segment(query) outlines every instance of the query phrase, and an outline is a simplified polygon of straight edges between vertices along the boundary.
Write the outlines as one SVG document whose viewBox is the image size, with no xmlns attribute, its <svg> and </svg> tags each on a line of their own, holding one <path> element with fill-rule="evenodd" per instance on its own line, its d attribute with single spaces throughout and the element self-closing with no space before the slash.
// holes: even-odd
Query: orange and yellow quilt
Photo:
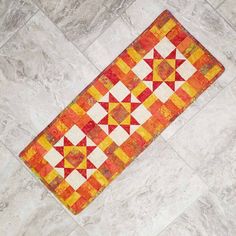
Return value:
<svg viewBox="0 0 236 236">
<path fill-rule="evenodd" d="M 188 33 L 169 11 L 165 11 L 126 49 L 79 95 L 74 100 L 61 114 L 22 151 L 20 156 L 26 164 L 56 196 L 60 201 L 74 213 L 78 213 L 83 209 L 119 174 L 152 142 L 154 138 L 158 135 L 200 95 L 224 70 L 223 66 L 195 39 Z"/>
</svg>

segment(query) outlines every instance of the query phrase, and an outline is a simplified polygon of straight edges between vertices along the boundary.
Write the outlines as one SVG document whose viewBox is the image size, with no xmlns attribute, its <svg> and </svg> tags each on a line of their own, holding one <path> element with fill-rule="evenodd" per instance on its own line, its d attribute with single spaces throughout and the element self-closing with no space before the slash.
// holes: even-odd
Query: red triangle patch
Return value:
<svg viewBox="0 0 236 236">
<path fill-rule="evenodd" d="M 109 134 L 118 126 L 116 125 L 108 125 L 108 130 Z"/>
<path fill-rule="evenodd" d="M 85 136 L 77 145 L 78 146 L 86 146 L 87 145 L 87 141 Z"/>
<path fill-rule="evenodd" d="M 101 120 L 100 120 L 99 124 L 102 124 L 107 125 L 108 123 L 108 114 Z"/>
<path fill-rule="evenodd" d="M 87 146 L 87 157 L 91 152 L 92 154 L 93 150 L 97 147 L 95 146 Z"/>
<path fill-rule="evenodd" d="M 96 169 L 96 168 L 93 163 L 89 160 L 87 158 L 87 169 Z"/>
<path fill-rule="evenodd" d="M 87 178 L 87 170 L 85 169 L 77 169 L 78 172 L 85 178 Z"/>
<path fill-rule="evenodd" d="M 131 102 L 131 94 L 129 94 L 129 95 L 125 97 L 122 101 L 123 102 Z"/>
<path fill-rule="evenodd" d="M 130 125 L 121 125 L 122 128 L 129 134 L 130 134 Z"/>
<path fill-rule="evenodd" d="M 100 105 L 107 111 L 108 111 L 109 105 L 109 103 L 107 102 L 99 102 Z"/>
<path fill-rule="evenodd" d="M 58 151 L 63 157 L 64 155 L 64 146 L 60 146 L 58 147 L 54 147 L 56 151 Z"/>
<path fill-rule="evenodd" d="M 132 115 L 131 117 L 131 123 L 130 121 L 131 125 L 139 125 L 139 123 Z"/>
<path fill-rule="evenodd" d="M 64 159 L 60 161 L 55 167 L 60 168 L 64 168 Z"/>
<path fill-rule="evenodd" d="M 64 168 L 64 178 L 66 178 L 74 169 L 75 168 Z"/>
<path fill-rule="evenodd" d="M 157 51 L 154 47 L 154 59 L 164 59 Z"/>
<path fill-rule="evenodd" d="M 145 62 L 152 68 L 153 68 L 153 59 L 144 59 Z"/>
<path fill-rule="evenodd" d="M 74 146 L 67 138 L 67 137 L 64 136 L 64 146 Z"/>
<path fill-rule="evenodd" d="M 182 79 L 182 77 L 176 70 L 175 73 L 175 81 L 185 81 L 183 77 Z"/>
<path fill-rule="evenodd" d="M 176 68 L 177 68 L 185 62 L 185 59 L 176 59 Z"/>
<path fill-rule="evenodd" d="M 144 79 L 144 81 L 153 81 L 153 71 L 149 73 Z"/>
<path fill-rule="evenodd" d="M 165 58 L 168 59 L 176 59 L 176 49 L 175 49 Z"/>
<path fill-rule="evenodd" d="M 153 91 L 154 91 L 163 83 L 161 81 L 153 81 Z"/>
<path fill-rule="evenodd" d="M 139 106 L 140 106 L 141 103 L 131 103 L 131 112 L 132 112 Z"/>
<path fill-rule="evenodd" d="M 119 102 L 110 92 L 109 94 L 109 102 L 115 102 L 119 103 Z"/>
<path fill-rule="evenodd" d="M 169 81 L 164 82 L 174 91 L 175 91 L 175 82 Z"/>
</svg>

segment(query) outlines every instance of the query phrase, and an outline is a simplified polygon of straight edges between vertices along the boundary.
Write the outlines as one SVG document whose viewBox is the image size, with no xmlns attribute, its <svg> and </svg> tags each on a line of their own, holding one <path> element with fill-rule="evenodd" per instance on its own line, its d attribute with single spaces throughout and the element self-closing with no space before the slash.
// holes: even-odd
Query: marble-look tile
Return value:
<svg viewBox="0 0 236 236">
<path fill-rule="evenodd" d="M 225 0 L 206 0 L 207 2 L 211 4 L 211 6 L 215 8 L 215 9 L 221 5 Z"/>
<path fill-rule="evenodd" d="M 67 236 L 89 236 L 89 235 L 83 228 L 79 226 L 80 227 L 78 227 L 70 234 Z"/>
<path fill-rule="evenodd" d="M 96 39 L 92 45 L 84 52 L 85 54 L 90 60 L 94 64 L 101 70 L 105 69 L 130 43 L 137 37 L 137 34 L 131 32 L 130 28 L 124 23 L 122 19 L 119 18 L 119 19 L 114 22 L 100 37 Z"/>
<path fill-rule="evenodd" d="M 198 112 L 220 91 L 233 79 L 234 73 L 236 66 L 235 54 L 236 48 L 235 39 L 236 41 L 236 34 L 232 29 L 214 10 L 209 4 L 202 0 L 198 1 L 184 0 L 166 0 L 161 2 L 153 0 L 148 0 L 148 5 L 145 1 L 137 0 L 122 14 L 122 19 L 126 22 L 132 33 L 140 34 L 163 10 L 167 9 L 171 11 L 185 28 L 198 40 L 225 66 L 226 70 L 222 76 L 209 88 L 205 91 L 191 107 L 174 121 L 161 135 L 167 140 L 192 117 Z M 105 42 L 103 42 L 105 48 Z"/>
<path fill-rule="evenodd" d="M 236 144 L 236 93 L 236 81 L 234 81 L 226 88 L 203 109 L 186 125 L 173 136 L 169 141 L 174 148 L 189 165 L 196 170 L 197 174 L 201 177 L 208 186 L 214 192 L 226 203 L 236 210 Z"/>
<path fill-rule="evenodd" d="M 49 17 L 63 32 L 70 41 L 77 45 L 80 50 L 85 50 L 94 40 L 102 32 L 115 20 L 116 16 L 105 6 L 103 4 L 105 0 L 78 0 L 66 1 L 62 0 L 60 1 L 54 0 L 50 1 L 44 0 L 38 0 L 40 1 L 35 1 L 38 5 Z"/>
<path fill-rule="evenodd" d="M 47 190 L 43 187 L 41 183 L 31 176 L 27 171 L 4 146 L 0 142 L 0 152 L 2 157 L 0 161 L 0 217 L 0 235 L 9 236 L 34 235 L 60 235 L 62 236 L 67 235 L 75 229 L 77 225 L 75 222 L 66 212 L 50 195 Z"/>
<path fill-rule="evenodd" d="M 26 144 L 32 140 L 32 136 L 36 135 L 51 122 L 66 105 L 95 78 L 99 71 L 76 49 L 74 45 L 67 41 L 63 35 L 48 19 L 43 13 L 39 12 L 0 49 L 0 122 L 1 130 L 0 139 L 16 154 L 24 148 Z"/>
<path fill-rule="evenodd" d="M 106 6 L 109 10 L 110 11 L 118 16 L 119 15 L 129 6 L 136 0 L 104 0 L 104 6 Z"/>
<path fill-rule="evenodd" d="M 20 28 L 29 20 L 32 15 L 34 15 L 37 10 L 38 10 L 36 6 L 29 0 L 2 0 L 0 3 L 0 47 Z"/>
<path fill-rule="evenodd" d="M 236 235 L 236 222 L 235 220 L 236 212 L 232 212 L 232 210 L 226 206 L 217 198 L 213 195 L 208 193 L 200 198 L 180 216 L 163 231 L 159 236 L 174 236 L 178 235 L 185 236 L 218 236 L 232 236 Z"/>
<path fill-rule="evenodd" d="M 162 230 L 181 213 L 184 209 L 190 205 L 206 190 L 205 186 L 195 174 L 187 167 L 183 161 L 179 159 L 174 151 L 168 147 L 160 136 L 112 183 L 85 209 L 79 215 L 75 216 L 75 220 L 91 235 L 101 236 L 102 235 L 111 236 L 128 235 L 154 235 Z"/>
<path fill-rule="evenodd" d="M 225 19 L 228 20 L 228 21 L 236 31 L 236 4 L 235 0 L 224 0 L 226 1 L 222 4 L 220 6 L 218 9 L 219 13 L 222 14 Z"/>
</svg>

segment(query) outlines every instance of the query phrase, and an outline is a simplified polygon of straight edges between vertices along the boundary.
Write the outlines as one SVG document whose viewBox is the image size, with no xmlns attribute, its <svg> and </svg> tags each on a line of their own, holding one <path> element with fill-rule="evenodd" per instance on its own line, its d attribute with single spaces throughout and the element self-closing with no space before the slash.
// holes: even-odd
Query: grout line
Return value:
<svg viewBox="0 0 236 236">
<path fill-rule="evenodd" d="M 77 51 L 78 49 L 79 53 L 81 53 L 85 58 L 86 59 L 92 64 L 90 65 L 93 65 L 100 73 L 101 71 L 85 54 L 84 54 L 82 50 L 80 50 L 76 44 L 72 41 L 68 39 L 68 38 L 64 33 L 52 20 L 41 7 L 39 7 L 37 3 L 34 2 L 34 4 L 38 7 L 40 12 L 50 21 L 63 36 L 66 40 L 74 46 Z"/>
<path fill-rule="evenodd" d="M 9 152 L 18 163 L 19 163 L 19 167 L 22 168 L 28 172 L 32 178 L 35 183 L 39 184 L 49 195 L 51 198 L 56 200 L 56 204 L 61 208 L 61 212 L 63 211 L 71 218 L 74 223 L 76 223 L 76 226 L 70 233 L 72 233 L 77 227 L 77 226 L 82 227 L 72 216 L 68 211 L 69 211 L 55 196 L 46 186 L 36 175 L 34 175 L 30 168 L 26 166 L 26 164 L 22 161 L 20 157 L 19 157 L 4 143 L 0 140 L 0 145 L 4 145 L 2 146 L 9 151 Z"/>
<path fill-rule="evenodd" d="M 189 205 L 185 207 L 181 213 L 177 216 L 169 223 L 155 236 L 159 236 L 167 230 L 176 220 L 180 217 L 189 209 L 203 196 L 205 195 L 203 194 L 200 195 Z"/>
<path fill-rule="evenodd" d="M 222 18 L 229 27 L 235 32 L 236 32 L 236 28 L 235 30 L 233 26 L 230 22 L 230 21 L 225 18 L 222 14 L 218 12 L 218 6 L 216 10 L 215 8 L 214 8 L 212 4 L 207 1 L 209 0 L 205 0 L 205 1 L 215 12 L 218 16 Z M 220 6 L 225 2 L 225 0 L 223 3 L 219 5 Z"/>
<path fill-rule="evenodd" d="M 201 107 L 199 111 L 196 112 L 193 116 L 188 119 L 186 123 L 185 123 L 180 127 L 167 139 L 162 136 L 162 134 L 160 134 L 165 141 L 169 142 L 177 133 L 178 132 L 180 132 L 188 123 L 189 125 L 189 122 L 193 120 L 195 117 L 196 116 L 212 101 L 219 95 L 227 88 L 236 80 L 236 77 L 234 78 L 224 87 L 215 94 L 215 96 L 214 96 L 205 104 Z M 211 85 L 211 86 L 215 86 L 213 85 L 217 82 L 215 81 L 216 82 Z M 204 90 L 203 94 L 205 92 Z"/>
<path fill-rule="evenodd" d="M 82 50 L 72 41 L 68 39 L 68 38 L 65 34 L 53 21 L 43 9 L 34 1 L 34 3 L 38 8 L 44 15 L 45 17 L 49 19 L 52 24 L 62 33 L 66 40 L 72 44 L 88 61 L 89 62 L 100 72 L 103 71 L 97 67 L 85 53 L 86 50 L 102 35 L 114 22 L 120 18 L 121 18 L 121 14 L 135 2 L 135 1 L 128 5 L 126 9 L 120 13 L 115 17 L 114 18 L 107 27 L 105 27 L 103 31 L 100 33 L 99 33 L 97 37 L 95 37 L 89 46 Z M 102 6 L 106 8 L 109 11 L 107 7 L 108 6 L 106 6 L 102 4 Z"/>
<path fill-rule="evenodd" d="M 122 11 L 116 15 L 109 25 L 110 26 L 105 27 L 103 31 L 96 36 L 89 46 L 88 46 L 83 50 L 81 51 L 84 52 L 90 47 L 90 46 L 94 44 L 97 39 L 100 38 L 101 35 L 110 28 L 112 24 L 120 18 L 122 19 L 121 15 L 126 11 L 126 8 L 127 9 L 137 0 L 135 0 L 132 2 Z M 112 13 L 106 5 L 105 6 L 103 2 L 102 5 L 102 6 L 106 8 L 108 11 Z M 85 53 L 84 55 L 87 57 Z"/>
<path fill-rule="evenodd" d="M 165 138 L 160 134 L 164 140 L 168 141 L 175 136 L 176 133 L 178 132 L 184 127 L 199 113 L 216 97 L 226 88 L 236 79 L 235 77 L 234 79 L 231 80 L 233 81 L 231 81 L 224 87 L 219 91 L 217 92 L 215 96 L 214 96 L 205 104 L 201 107 L 199 111 L 198 111 L 185 123 L 174 132 L 174 134 L 173 134 L 167 139 Z M 236 32 L 227 20 L 213 7 L 214 6 L 207 1 L 209 0 L 205 0 L 205 1 L 213 10 L 219 17 L 223 19 L 228 26 L 234 31 Z M 212 85 L 216 84 L 217 81 L 215 81 Z M 227 0 L 223 1 L 225 2 Z"/>
<path fill-rule="evenodd" d="M 23 28 L 24 28 L 27 23 L 39 12 L 39 9 L 37 9 L 29 18 L 29 19 L 25 21 L 25 23 L 21 26 L 7 39 L 0 47 L 1 50 L 15 35 Z"/>
<path fill-rule="evenodd" d="M 226 0 L 223 0 L 222 2 L 218 4 L 215 8 L 217 10 L 222 4 L 226 2 Z M 208 1 L 209 0 L 207 0 L 207 1 Z"/>
<path fill-rule="evenodd" d="M 207 192 L 204 192 L 200 195 L 188 206 L 176 217 L 165 227 L 157 234 L 157 236 L 164 232 L 167 229 L 180 217 L 193 205 L 194 205 L 196 201 L 206 194 L 209 193 L 215 196 L 219 201 L 219 202 L 224 203 L 224 201 L 218 196 L 216 192 L 214 192 L 210 186 L 209 187 L 207 183 L 197 172 L 197 170 L 193 169 L 185 160 L 171 144 L 167 141 L 165 141 L 168 147 L 175 153 L 176 153 L 178 159 L 184 162 L 193 172 L 193 174 L 197 176 L 202 183 L 206 188 Z"/>
<path fill-rule="evenodd" d="M 215 191 L 213 191 L 212 187 L 210 187 L 206 181 L 200 176 L 199 177 L 198 171 L 193 169 L 184 159 L 172 145 L 168 142 L 167 143 L 167 144 L 176 154 L 178 158 L 184 162 L 187 166 L 193 170 L 195 175 L 198 177 L 208 190 L 209 193 L 215 196 L 218 199 L 219 203 L 220 201 L 223 205 L 224 203 L 223 199 L 220 198 Z M 205 194 L 200 195 L 202 196 Z"/>
</svg>

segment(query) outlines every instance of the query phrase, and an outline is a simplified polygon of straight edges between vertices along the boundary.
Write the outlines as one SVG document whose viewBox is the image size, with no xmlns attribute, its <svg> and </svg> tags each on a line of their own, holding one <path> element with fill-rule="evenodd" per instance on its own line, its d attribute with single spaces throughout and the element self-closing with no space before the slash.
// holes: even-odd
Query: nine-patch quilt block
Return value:
<svg viewBox="0 0 236 236">
<path fill-rule="evenodd" d="M 49 126 L 32 141 L 20 155 L 23 160 L 53 193 L 57 196 L 59 200 L 75 214 L 83 209 L 135 158 L 151 143 L 153 139 L 179 115 L 190 104 L 224 71 L 223 67 L 203 46 L 192 37 L 168 11 L 165 11 L 125 50 L 80 94 L 74 100 Z"/>
</svg>

